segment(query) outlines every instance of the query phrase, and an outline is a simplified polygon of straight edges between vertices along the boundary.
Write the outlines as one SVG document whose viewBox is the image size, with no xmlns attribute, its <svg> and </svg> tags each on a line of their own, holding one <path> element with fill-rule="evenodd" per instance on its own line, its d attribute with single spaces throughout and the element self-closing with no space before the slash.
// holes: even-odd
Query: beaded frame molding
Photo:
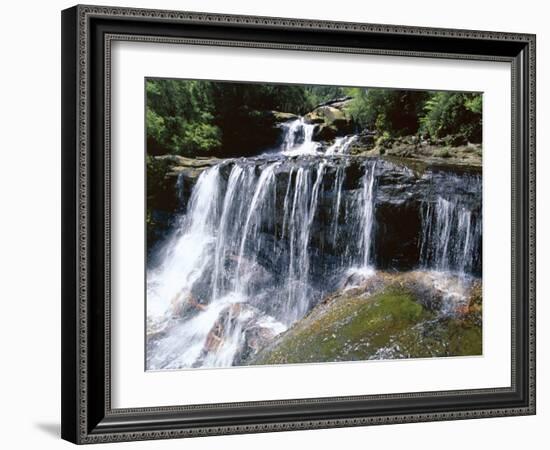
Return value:
<svg viewBox="0 0 550 450">
<path fill-rule="evenodd" d="M 77 444 L 230 434 L 521 415 L 535 414 L 535 35 L 525 34 L 413 27 L 281 18 L 242 16 L 78 5 L 62 12 L 62 437 Z M 111 408 L 110 297 L 110 83 L 111 44 L 115 41 L 129 41 L 329 52 L 336 52 L 509 62 L 512 74 L 512 193 L 512 294 L 511 387 L 502 388 L 235 403 L 127 409 Z"/>
</svg>

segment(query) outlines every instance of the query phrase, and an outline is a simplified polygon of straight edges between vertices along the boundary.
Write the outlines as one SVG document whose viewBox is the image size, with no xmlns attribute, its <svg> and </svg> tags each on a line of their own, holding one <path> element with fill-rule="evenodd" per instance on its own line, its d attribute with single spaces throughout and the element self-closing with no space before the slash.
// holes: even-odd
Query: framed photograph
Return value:
<svg viewBox="0 0 550 450">
<path fill-rule="evenodd" d="M 62 227 L 62 437 L 76 444 L 535 414 L 535 35 L 89 6 L 76 6 L 62 12 Z"/>
</svg>

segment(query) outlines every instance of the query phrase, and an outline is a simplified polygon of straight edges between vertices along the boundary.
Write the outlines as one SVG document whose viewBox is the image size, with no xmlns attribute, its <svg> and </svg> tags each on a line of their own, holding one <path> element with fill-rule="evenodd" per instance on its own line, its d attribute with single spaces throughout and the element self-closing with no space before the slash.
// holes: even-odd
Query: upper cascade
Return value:
<svg viewBox="0 0 550 450">
<path fill-rule="evenodd" d="M 299 118 L 285 122 L 281 124 L 282 132 L 282 143 L 277 151 L 286 156 L 324 155 L 338 155 L 347 154 L 350 146 L 357 140 L 357 135 L 352 134 L 348 135 L 335 137 L 332 144 L 323 146 L 321 142 L 313 140 L 314 134 L 317 124 L 308 122 L 303 116 Z"/>
</svg>

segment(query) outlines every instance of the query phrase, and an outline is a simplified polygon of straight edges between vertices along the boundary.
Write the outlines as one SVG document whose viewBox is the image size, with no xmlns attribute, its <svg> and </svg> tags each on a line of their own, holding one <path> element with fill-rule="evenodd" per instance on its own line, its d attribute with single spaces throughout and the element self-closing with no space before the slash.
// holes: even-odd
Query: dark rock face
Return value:
<svg viewBox="0 0 550 450">
<path fill-rule="evenodd" d="M 254 156 L 269 148 L 276 146 L 281 139 L 281 128 L 277 126 L 281 120 L 279 116 L 271 111 L 249 111 L 246 113 L 242 112 L 226 119 L 223 130 L 223 147 L 222 151 L 224 157 Z"/>
<path fill-rule="evenodd" d="M 154 203 L 155 209 L 163 210 L 167 212 L 180 211 L 182 200 L 190 197 L 193 188 L 198 178 L 203 171 L 223 161 L 214 157 L 205 157 L 189 158 L 177 155 L 162 155 L 155 157 L 155 160 L 163 166 L 164 178 L 166 182 L 167 189 L 157 189 L 156 196 Z"/>
<path fill-rule="evenodd" d="M 419 232 L 421 229 L 421 222 L 417 202 L 406 202 L 401 205 L 380 202 L 377 206 L 376 213 L 376 219 L 375 238 L 373 243 L 376 260 L 378 266 L 388 269 L 410 270 L 418 266 L 419 260 Z"/>
<path fill-rule="evenodd" d="M 332 125 L 328 125 L 323 123 L 316 126 L 313 133 L 312 137 L 314 141 L 330 141 L 334 139 L 339 133 L 338 128 Z"/>
<path fill-rule="evenodd" d="M 421 239 L 424 232 L 422 221 L 423 208 L 430 204 L 435 206 L 440 199 L 453 198 L 458 203 L 457 209 L 470 211 L 476 217 L 481 216 L 481 176 L 477 171 L 467 170 L 461 167 L 452 167 L 424 166 L 421 171 L 414 170 L 403 164 L 385 160 L 380 160 L 378 182 L 376 194 L 374 248 L 377 267 L 387 269 L 410 270 L 421 265 L 420 255 Z M 473 273 L 481 275 L 481 259 L 474 263 Z M 448 220 L 456 220 L 452 217 Z"/>
</svg>

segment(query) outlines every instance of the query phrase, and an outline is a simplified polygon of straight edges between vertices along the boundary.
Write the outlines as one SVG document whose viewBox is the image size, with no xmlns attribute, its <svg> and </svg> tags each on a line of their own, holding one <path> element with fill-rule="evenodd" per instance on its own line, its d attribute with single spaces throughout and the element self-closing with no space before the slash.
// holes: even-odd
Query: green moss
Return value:
<svg viewBox="0 0 550 450">
<path fill-rule="evenodd" d="M 350 290 L 329 298 L 257 356 L 250 364 L 275 364 L 364 360 L 376 358 L 421 358 L 482 355 L 481 296 L 481 285 L 474 287 L 467 313 L 459 318 L 440 317 L 423 306 L 412 290 L 408 288 L 406 282 L 391 282 L 383 291 L 369 296 L 361 289 Z"/>
<path fill-rule="evenodd" d="M 419 304 L 411 292 L 395 287 L 391 287 L 380 293 L 365 299 L 360 297 L 342 297 L 328 305 L 323 312 L 307 319 L 284 336 L 275 347 L 261 354 L 254 363 L 259 364 L 272 364 L 356 360 L 364 360 L 374 355 L 378 349 L 388 346 L 392 343 L 392 339 L 403 331 L 422 321 L 432 318 L 432 313 Z"/>
<path fill-rule="evenodd" d="M 454 320 L 449 323 L 448 328 L 448 352 L 449 356 L 457 356 L 482 355 L 482 331 L 481 327 L 465 322 Z"/>
<path fill-rule="evenodd" d="M 458 319 L 440 318 L 439 319 L 416 326 L 405 330 L 393 339 L 393 346 L 399 348 L 399 352 L 394 357 L 407 358 L 420 358 L 450 356 L 473 356 L 482 354 L 482 331 L 481 326 L 475 325 L 468 321 Z"/>
</svg>

